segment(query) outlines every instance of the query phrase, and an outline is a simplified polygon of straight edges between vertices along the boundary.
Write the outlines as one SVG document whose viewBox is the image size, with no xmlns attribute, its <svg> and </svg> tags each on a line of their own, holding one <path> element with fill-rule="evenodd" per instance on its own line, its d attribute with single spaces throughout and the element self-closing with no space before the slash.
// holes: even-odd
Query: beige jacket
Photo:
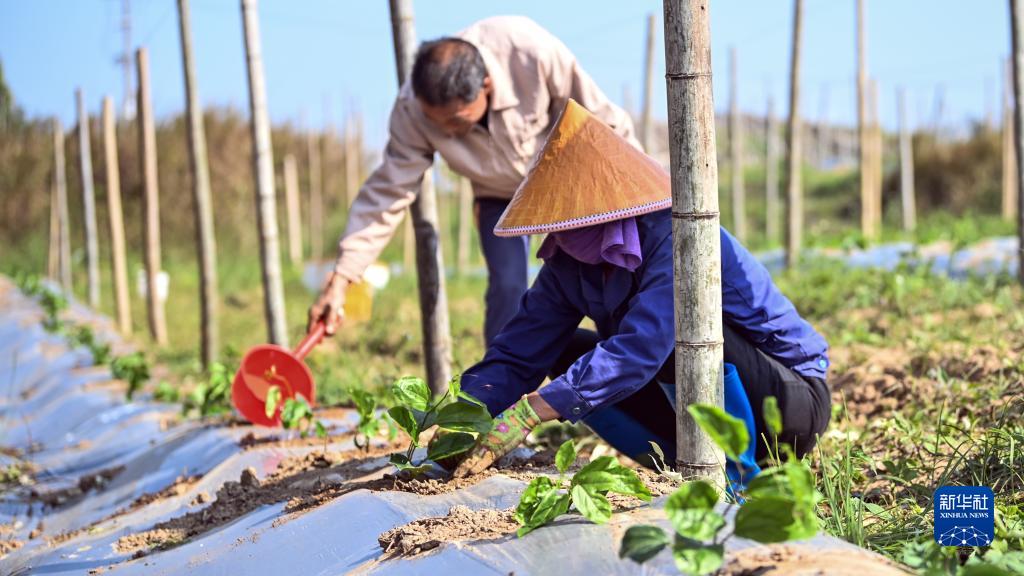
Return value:
<svg viewBox="0 0 1024 576">
<path fill-rule="evenodd" d="M 389 137 L 380 166 L 367 178 L 353 203 L 335 267 L 336 272 L 351 281 L 357 281 L 389 242 L 409 205 L 414 201 L 425 172 L 432 166 L 434 153 L 438 152 L 455 172 L 471 180 L 475 197 L 510 199 L 526 174 L 528 164 L 543 142 L 570 96 L 640 149 L 629 115 L 606 97 L 564 44 L 533 21 L 524 17 L 500 16 L 478 22 L 456 35 L 478 47 L 493 85 L 488 115 L 488 130 L 477 124 L 465 137 L 448 137 L 425 117 L 408 82 L 402 86 L 389 118 Z"/>
</svg>

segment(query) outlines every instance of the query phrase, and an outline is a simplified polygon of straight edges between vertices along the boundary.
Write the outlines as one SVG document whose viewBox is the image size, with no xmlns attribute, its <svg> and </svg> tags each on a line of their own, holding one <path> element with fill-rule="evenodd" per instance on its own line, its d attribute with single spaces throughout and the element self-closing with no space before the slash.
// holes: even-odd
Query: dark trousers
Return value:
<svg viewBox="0 0 1024 576">
<path fill-rule="evenodd" d="M 485 344 L 489 345 L 493 339 L 518 310 L 522 296 L 528 288 L 528 263 L 529 237 L 500 238 L 494 235 L 493 230 L 509 202 L 508 200 L 481 198 L 476 200 L 477 223 L 482 253 L 486 262 L 488 271 L 488 284 L 485 296 L 485 321 L 484 328 Z"/>
<path fill-rule="evenodd" d="M 782 415 L 783 427 L 778 442 L 792 445 L 797 455 L 802 456 L 814 448 L 818 437 L 827 427 L 831 412 L 831 400 L 828 387 L 824 380 L 799 375 L 758 349 L 729 326 L 724 324 L 724 361 L 735 366 L 753 411 L 756 431 L 752 431 L 757 439 L 755 459 L 762 463 L 768 456 L 768 449 L 760 435 L 767 435 L 762 410 L 764 399 L 770 395 L 776 398 Z M 645 464 L 649 454 L 637 453 L 638 447 L 646 447 L 649 440 L 657 442 L 665 454 L 669 465 L 675 461 L 675 411 L 666 394 L 664 385 L 675 385 L 674 355 L 668 359 L 654 380 L 630 396 L 585 418 L 584 422 L 614 447 Z M 578 329 L 568 347 L 552 369 L 552 377 L 564 374 L 575 360 L 595 347 L 601 338 L 593 331 Z M 623 438 L 624 432 L 635 437 Z"/>
</svg>

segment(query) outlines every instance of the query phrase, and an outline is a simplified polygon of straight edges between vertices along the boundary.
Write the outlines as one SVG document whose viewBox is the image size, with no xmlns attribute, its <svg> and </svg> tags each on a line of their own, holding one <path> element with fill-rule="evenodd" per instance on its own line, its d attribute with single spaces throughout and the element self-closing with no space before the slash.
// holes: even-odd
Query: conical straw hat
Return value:
<svg viewBox="0 0 1024 576">
<path fill-rule="evenodd" d="M 569 230 L 661 210 L 671 206 L 671 187 L 668 173 L 651 158 L 635 148 L 627 141 L 570 98 L 567 104 L 526 176 L 494 229 L 496 236 L 516 236 Z"/>
</svg>

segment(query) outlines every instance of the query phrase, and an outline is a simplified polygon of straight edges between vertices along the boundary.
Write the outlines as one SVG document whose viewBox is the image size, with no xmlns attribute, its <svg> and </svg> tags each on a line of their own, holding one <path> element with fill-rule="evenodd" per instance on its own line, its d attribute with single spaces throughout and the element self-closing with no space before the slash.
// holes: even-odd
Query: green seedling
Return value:
<svg viewBox="0 0 1024 576">
<path fill-rule="evenodd" d="M 85 325 L 78 325 L 69 329 L 67 339 L 72 346 L 82 346 L 88 348 L 92 356 L 94 364 L 99 365 L 106 364 L 111 361 L 111 348 L 109 344 L 99 341 L 90 327 Z"/>
<path fill-rule="evenodd" d="M 212 363 L 207 380 L 201 382 L 187 395 L 183 404 L 183 414 L 187 415 L 195 411 L 202 417 L 231 412 L 230 394 L 231 388 L 231 374 L 234 372 L 221 363 Z"/>
<path fill-rule="evenodd" d="M 150 377 L 150 370 L 148 362 L 141 351 L 112 359 L 111 366 L 112 375 L 116 378 L 125 381 L 128 385 L 126 396 L 130 402 L 134 395 Z"/>
<path fill-rule="evenodd" d="M 723 562 L 724 542 L 734 535 L 765 543 L 773 543 L 812 537 L 819 530 L 816 509 L 820 496 L 814 486 L 814 478 L 806 463 L 796 458 L 789 446 L 783 445 L 788 457 L 784 463 L 764 471 L 751 481 L 741 496 L 745 502 L 736 513 L 734 533 L 724 535 L 719 533 L 726 524 L 725 515 L 714 509 L 721 498 L 720 490 L 704 479 L 684 483 L 665 503 L 665 512 L 674 528 L 674 534 L 667 533 L 657 526 L 641 525 L 628 528 L 622 540 L 619 555 L 642 564 L 670 545 L 678 569 L 683 573 L 706 574 L 719 570 Z M 744 422 L 729 415 L 719 407 L 696 404 L 689 407 L 688 411 L 701 428 L 726 455 L 736 460 L 750 440 Z M 767 418 L 774 434 L 782 426 L 777 413 L 770 413 Z M 737 506 L 732 501 L 727 507 Z"/>
<path fill-rule="evenodd" d="M 354 438 L 355 447 L 365 450 L 369 450 L 371 439 L 379 434 L 384 420 L 377 414 L 378 398 L 370 392 L 359 388 L 352 387 L 346 391 L 352 400 L 360 418 L 357 428 L 357 433 Z M 395 429 L 389 426 L 393 435 Z"/>
<path fill-rule="evenodd" d="M 39 296 L 39 302 L 46 315 L 42 324 L 45 330 L 52 333 L 59 333 L 63 328 L 63 322 L 59 317 L 61 313 L 68 307 L 68 301 L 64 296 L 48 289 L 43 288 Z"/>
<path fill-rule="evenodd" d="M 493 424 L 486 406 L 481 402 L 462 390 L 457 377 L 452 379 L 445 394 L 435 402 L 431 402 L 430 389 L 421 377 L 403 377 L 394 383 L 392 391 L 398 405 L 388 409 L 388 416 L 410 436 L 410 444 L 404 454 L 392 454 L 390 461 L 402 472 L 415 476 L 425 472 L 431 465 L 424 460 L 413 462 L 414 452 L 419 445 L 419 437 L 422 432 L 436 425 L 438 429 L 436 441 L 430 443 L 426 460 L 438 461 L 464 453 L 474 446 L 479 435 L 489 433 Z"/>
<path fill-rule="evenodd" d="M 564 475 L 577 459 L 577 451 L 571 439 L 561 445 L 556 454 L 555 463 L 560 475 L 555 479 L 545 476 L 534 478 L 526 488 L 515 511 L 515 517 L 521 525 L 516 534 L 520 537 L 548 523 L 569 510 L 570 504 L 587 519 L 597 524 L 603 524 L 610 519 L 612 512 L 607 494 L 611 492 L 632 496 L 645 501 L 651 501 L 651 493 L 633 470 L 620 464 L 612 455 L 602 456 L 593 460 L 568 479 Z"/>
<path fill-rule="evenodd" d="M 288 398 L 281 404 L 281 390 L 277 385 L 269 387 L 265 402 L 265 412 L 268 418 L 272 417 L 280 405 L 281 409 L 281 421 L 283 428 L 291 430 L 299 430 L 301 438 L 306 438 L 312 429 L 318 438 L 327 439 L 327 428 L 320 420 L 316 419 L 312 409 L 307 401 L 303 398 Z"/>
<path fill-rule="evenodd" d="M 153 394 L 155 400 L 160 402 L 173 403 L 179 403 L 181 396 L 179 389 L 163 379 L 157 386 Z"/>
</svg>

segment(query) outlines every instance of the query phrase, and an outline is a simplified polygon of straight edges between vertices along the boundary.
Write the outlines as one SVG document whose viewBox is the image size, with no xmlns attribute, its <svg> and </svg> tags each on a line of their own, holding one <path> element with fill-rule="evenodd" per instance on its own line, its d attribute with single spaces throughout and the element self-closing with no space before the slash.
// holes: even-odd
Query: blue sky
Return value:
<svg viewBox="0 0 1024 576">
<path fill-rule="evenodd" d="M 274 120 L 340 125 L 351 109 L 358 108 L 365 114 L 369 143 L 381 144 L 396 85 L 387 3 L 383 0 L 260 0 L 260 12 L 270 111 Z M 998 111 L 1002 86 L 1001 67 L 1010 43 L 1006 0 L 867 0 L 869 72 L 879 80 L 882 121 L 894 126 L 896 85 L 907 88 L 912 122 L 931 123 L 937 86 L 945 87 L 944 122 L 954 125 Z M 0 0 L 0 54 L 8 80 L 20 105 L 32 116 L 59 115 L 67 125 L 74 122 L 74 88 L 81 85 L 95 114 L 103 95 L 110 94 L 120 103 L 123 78 L 115 60 L 121 48 L 119 0 Z M 639 107 L 646 13 L 659 15 L 654 115 L 665 117 L 661 2 L 650 0 L 590 2 L 579 0 L 416 0 L 416 33 L 426 40 L 454 32 L 480 18 L 500 14 L 521 14 L 531 17 L 560 37 L 613 100 L 621 103 L 627 90 L 635 106 Z M 714 0 L 711 8 L 716 107 L 726 106 L 729 46 L 738 50 L 741 108 L 762 113 L 768 93 L 775 95 L 777 112 L 785 110 L 792 0 Z M 855 113 L 854 0 L 805 0 L 802 112 L 811 119 L 820 117 L 825 99 L 830 120 L 851 123 Z M 246 111 L 246 81 L 239 2 L 235 0 L 192 0 L 193 36 L 200 96 L 205 105 L 230 105 Z M 159 118 L 182 111 L 184 99 L 175 0 L 132 0 L 133 40 L 150 48 L 154 105 Z"/>
</svg>

